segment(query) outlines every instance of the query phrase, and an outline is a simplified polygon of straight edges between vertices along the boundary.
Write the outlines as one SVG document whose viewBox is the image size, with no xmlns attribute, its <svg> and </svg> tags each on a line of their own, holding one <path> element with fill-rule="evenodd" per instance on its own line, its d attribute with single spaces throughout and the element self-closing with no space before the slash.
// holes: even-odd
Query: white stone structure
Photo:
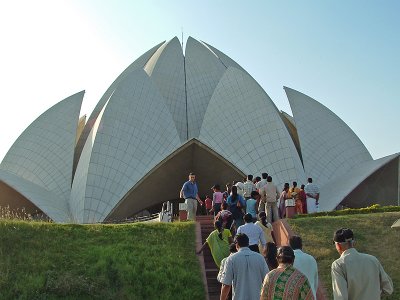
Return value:
<svg viewBox="0 0 400 300">
<path fill-rule="evenodd" d="M 80 107 L 83 99 L 83 91 L 67 98 L 44 113 L 25 130 L 10 149 L 0 166 L 0 206 L 9 205 L 12 210 L 23 207 L 32 213 L 39 211 L 57 222 L 94 223 L 131 216 L 142 210 L 175 198 L 189 171 L 197 172 L 201 194 L 210 193 L 209 187 L 216 182 L 222 184 L 233 179 L 239 179 L 246 174 L 258 175 L 265 171 L 272 175 L 279 188 L 286 182 L 305 183 L 307 177 L 312 177 L 321 188 L 320 209 L 331 210 L 341 203 L 357 206 L 350 196 L 367 180 L 373 181 L 377 172 L 390 177 L 393 172 L 398 179 L 398 154 L 374 161 L 362 143 L 350 128 L 327 108 L 311 98 L 292 89 L 285 88 L 293 113 L 293 117 L 278 110 L 268 95 L 246 71 L 230 58 L 208 44 L 188 38 L 184 55 L 177 37 L 152 48 L 130 65 L 111 85 L 99 101 L 82 130 L 78 128 Z M 389 180 L 383 203 L 396 204 L 398 199 L 392 199 L 399 189 L 397 178 L 396 184 Z M 367 204 L 377 203 L 380 199 L 369 200 L 367 192 L 358 203 Z M 379 181 L 379 186 L 385 185 L 385 181 Z"/>
</svg>

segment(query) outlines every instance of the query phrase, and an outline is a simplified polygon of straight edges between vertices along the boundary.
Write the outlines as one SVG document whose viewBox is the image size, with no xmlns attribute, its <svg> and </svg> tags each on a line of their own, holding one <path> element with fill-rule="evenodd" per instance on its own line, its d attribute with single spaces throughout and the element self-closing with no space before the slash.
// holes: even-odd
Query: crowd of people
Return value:
<svg viewBox="0 0 400 300">
<path fill-rule="evenodd" d="M 233 186 L 228 185 L 223 193 L 218 184 L 213 186 L 213 197 L 206 197 L 205 205 L 209 212 L 214 214 L 214 223 L 215 229 L 196 253 L 199 254 L 208 246 L 219 271 L 217 278 L 221 285 L 220 299 L 282 299 L 316 299 L 318 284 L 318 268 L 316 259 L 302 250 L 303 245 L 301 236 L 290 236 L 289 246 L 277 247 L 271 223 L 280 218 L 288 217 L 295 213 L 309 213 L 315 211 L 318 205 L 319 193 L 318 187 L 312 183 L 312 179 L 308 178 L 308 186 L 298 188 L 295 182 L 291 188 L 287 183 L 280 194 L 272 181 L 272 177 L 264 173 L 261 179 L 254 183 L 250 174 L 245 182 L 236 182 Z M 349 299 L 380 299 L 382 294 L 391 294 L 393 290 L 393 283 L 378 260 L 373 256 L 358 252 L 354 247 L 354 236 L 351 229 L 341 228 L 334 233 L 333 242 L 340 257 L 332 263 L 332 283 L 334 300 Z M 203 204 L 199 197 L 194 173 L 190 173 L 188 182 L 182 186 L 181 195 L 187 203 L 191 201 L 193 208 L 197 202 Z M 195 217 L 195 210 L 190 213 L 188 205 L 188 218 Z"/>
<path fill-rule="evenodd" d="M 291 217 L 295 214 L 313 213 L 318 211 L 319 189 L 317 185 L 313 183 L 312 178 L 308 178 L 306 185 L 302 184 L 299 189 L 297 182 L 285 183 L 281 191 L 273 182 L 272 176 L 267 173 L 262 173 L 261 176 L 254 177 L 250 174 L 242 181 L 235 181 L 232 183 L 227 183 L 223 192 L 220 184 L 216 184 L 211 188 L 212 192 L 212 197 L 206 195 L 205 199 L 201 200 L 198 194 L 198 189 L 195 180 L 195 174 L 191 173 L 187 182 L 185 182 L 180 192 L 180 198 L 184 198 L 187 208 L 187 216 L 189 220 L 194 220 L 198 206 L 204 207 L 206 214 L 214 214 L 215 217 L 220 211 L 224 202 L 228 204 L 227 210 L 231 212 L 236 226 L 237 227 L 243 224 L 243 218 L 244 214 L 251 213 L 255 221 L 259 212 L 265 212 L 268 222 L 271 223 L 281 218 Z"/>
</svg>

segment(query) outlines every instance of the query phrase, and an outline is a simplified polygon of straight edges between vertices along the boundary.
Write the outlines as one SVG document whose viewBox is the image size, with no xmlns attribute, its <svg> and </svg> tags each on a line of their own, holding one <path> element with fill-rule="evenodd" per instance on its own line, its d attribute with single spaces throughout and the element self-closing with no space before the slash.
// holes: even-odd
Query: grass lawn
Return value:
<svg viewBox="0 0 400 300">
<path fill-rule="evenodd" d="M 389 228 L 395 221 L 400 218 L 400 212 L 387 212 L 381 213 L 338 216 L 290 219 L 289 223 L 294 231 L 303 237 L 303 245 L 304 251 L 309 253 L 315 257 L 318 263 L 319 271 L 319 275 L 326 287 L 330 300 L 332 297 L 330 267 L 332 262 L 340 256 L 332 243 L 333 232 L 342 227 L 347 227 L 352 229 L 354 233 L 356 241 L 355 247 L 358 251 L 367 253 L 376 256 L 382 264 L 385 270 L 393 280 L 394 288 L 394 294 L 384 299 L 400 299 L 400 262 L 399 258 L 400 248 L 400 230 Z"/>
<path fill-rule="evenodd" d="M 0 220 L 0 299 L 204 299 L 205 295 L 198 259 L 195 254 L 195 234 L 193 222 L 167 224 L 163 223 L 141 223 L 122 225 L 64 225 L 45 223 Z"/>
</svg>

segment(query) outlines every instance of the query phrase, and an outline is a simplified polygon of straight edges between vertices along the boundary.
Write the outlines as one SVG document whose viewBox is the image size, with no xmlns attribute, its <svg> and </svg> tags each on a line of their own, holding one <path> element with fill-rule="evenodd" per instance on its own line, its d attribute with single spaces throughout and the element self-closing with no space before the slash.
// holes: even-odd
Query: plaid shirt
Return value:
<svg viewBox="0 0 400 300">
<path fill-rule="evenodd" d="M 244 184 L 243 193 L 244 191 L 243 196 L 246 198 L 251 197 L 251 192 L 256 190 L 255 185 L 251 182 L 253 181 L 247 180 Z"/>
</svg>

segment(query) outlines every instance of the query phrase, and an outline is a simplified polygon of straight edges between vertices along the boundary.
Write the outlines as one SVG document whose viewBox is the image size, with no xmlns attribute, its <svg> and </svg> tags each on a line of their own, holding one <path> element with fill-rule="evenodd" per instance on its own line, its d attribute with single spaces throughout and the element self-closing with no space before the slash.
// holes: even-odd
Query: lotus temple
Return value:
<svg viewBox="0 0 400 300">
<path fill-rule="evenodd" d="M 320 189 L 320 210 L 328 211 L 343 207 L 364 207 L 372 204 L 399 205 L 399 153 L 374 160 L 359 138 L 342 120 L 326 107 L 310 97 L 292 88 L 284 87 L 293 115 L 280 111 L 265 91 L 241 66 L 219 50 L 204 42 L 188 37 L 184 55 L 179 40 L 175 37 L 148 50 L 121 73 L 105 92 L 88 119 L 80 111 L 85 91 L 70 96 L 51 107 L 30 124 L 9 149 L 0 166 L 0 206 L 7 206 L 12 210 L 23 209 L 32 214 L 41 213 L 55 222 L 66 223 L 97 223 L 130 217 L 144 210 L 178 198 L 180 189 L 189 172 L 196 172 L 201 198 L 210 192 L 210 187 L 216 183 L 224 184 L 233 180 L 241 179 L 247 174 L 259 175 L 267 171 L 279 188 L 286 182 L 306 183 L 307 177 L 312 177 Z"/>
</svg>

